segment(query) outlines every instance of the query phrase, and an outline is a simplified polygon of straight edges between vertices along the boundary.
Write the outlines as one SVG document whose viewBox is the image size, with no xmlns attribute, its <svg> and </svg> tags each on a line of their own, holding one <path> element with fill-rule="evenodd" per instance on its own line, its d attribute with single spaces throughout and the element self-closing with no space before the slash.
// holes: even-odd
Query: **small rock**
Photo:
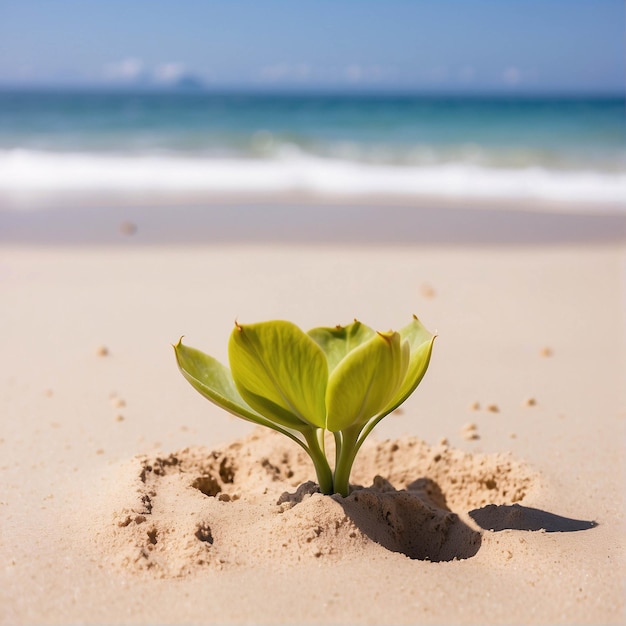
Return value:
<svg viewBox="0 0 626 626">
<path fill-rule="evenodd" d="M 107 356 L 109 355 L 109 351 L 107 347 L 103 345 L 101 345 L 97 347 L 96 351 L 96 355 L 102 357 Z"/>
<path fill-rule="evenodd" d="M 540 351 L 540 353 L 539 353 L 541 357 L 551 357 L 553 354 L 553 352 L 551 348 L 547 347 L 543 347 Z"/>
<path fill-rule="evenodd" d="M 117 396 L 111 396 L 110 400 L 111 404 L 114 408 L 121 408 L 126 406 L 126 404 L 125 400 Z"/>
<path fill-rule="evenodd" d="M 119 231 L 122 235 L 129 236 L 135 235 L 137 231 L 137 225 L 130 221 L 123 221 L 119 227 Z"/>
<path fill-rule="evenodd" d="M 428 298 L 432 298 L 436 295 L 436 291 L 434 289 L 430 284 L 426 283 L 425 283 L 421 285 L 420 289 L 420 293 L 423 297 Z"/>
<path fill-rule="evenodd" d="M 479 434 L 477 432 L 477 425 L 474 423 L 469 423 L 464 426 L 462 430 L 462 436 L 467 440 L 476 440 L 480 438 Z"/>
<path fill-rule="evenodd" d="M 525 399 L 524 404 L 524 405 L 528 407 L 535 406 L 537 403 L 536 399 L 533 397 L 529 397 Z"/>
<path fill-rule="evenodd" d="M 489 404 L 485 407 L 487 411 L 495 413 L 499 412 L 499 408 L 497 404 L 493 403 L 492 403 L 490 404 Z"/>
</svg>

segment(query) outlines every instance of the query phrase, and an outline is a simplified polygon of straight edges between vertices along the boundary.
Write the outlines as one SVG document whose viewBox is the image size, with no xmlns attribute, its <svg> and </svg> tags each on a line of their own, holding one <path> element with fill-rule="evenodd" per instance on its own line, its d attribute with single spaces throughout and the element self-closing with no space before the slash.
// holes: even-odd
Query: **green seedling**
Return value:
<svg viewBox="0 0 626 626">
<path fill-rule="evenodd" d="M 228 345 L 230 370 L 212 357 L 179 341 L 174 347 L 179 368 L 190 384 L 205 397 L 227 411 L 246 420 L 271 428 L 287 436 L 303 447 L 313 460 L 321 493 L 348 496 L 350 474 L 356 455 L 364 441 L 381 419 L 401 405 L 417 387 L 427 370 L 435 337 L 414 317 L 411 323 L 398 332 L 377 332 L 358 321 L 346 326 L 314 328 L 306 333 L 289 321 L 270 321 L 247 325 L 235 324 Z M 334 472 L 330 467 L 325 450 L 325 431 L 333 432 L 335 442 Z"/>
</svg>

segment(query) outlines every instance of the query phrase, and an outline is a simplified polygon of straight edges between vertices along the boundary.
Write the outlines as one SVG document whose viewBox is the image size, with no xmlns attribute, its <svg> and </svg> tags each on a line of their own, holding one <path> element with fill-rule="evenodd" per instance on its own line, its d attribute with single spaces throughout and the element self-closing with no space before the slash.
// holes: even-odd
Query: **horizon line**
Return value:
<svg viewBox="0 0 626 626">
<path fill-rule="evenodd" d="M 290 96 L 369 97 L 432 97 L 529 98 L 597 98 L 626 99 L 626 88 L 617 90 L 554 89 L 537 88 L 531 89 L 509 88 L 461 89 L 452 88 L 444 89 L 436 89 L 420 87 L 399 87 L 369 88 L 317 86 L 304 87 L 245 85 L 202 85 L 191 87 L 175 85 L 116 85 L 97 83 L 69 84 L 47 83 L 4 83 L 0 80 L 0 93 L 7 92 L 91 93 L 136 94 L 156 94 L 205 95 L 225 96 L 231 95 Z"/>
</svg>

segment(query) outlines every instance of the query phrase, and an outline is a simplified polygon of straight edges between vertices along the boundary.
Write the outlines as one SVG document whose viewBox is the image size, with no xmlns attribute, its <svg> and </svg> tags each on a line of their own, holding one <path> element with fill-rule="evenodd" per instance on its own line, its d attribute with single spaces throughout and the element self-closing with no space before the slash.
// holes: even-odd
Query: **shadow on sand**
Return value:
<svg viewBox="0 0 626 626">
<path fill-rule="evenodd" d="M 348 497 L 331 496 L 342 508 L 346 516 L 362 534 L 390 551 L 404 554 L 412 559 L 441 562 L 471 558 L 476 555 L 482 545 L 482 532 L 468 525 L 447 506 L 445 496 L 437 482 L 427 478 L 419 478 L 408 485 L 406 489 L 397 489 L 383 477 L 376 476 L 372 485 L 368 487 L 354 486 Z M 597 522 L 573 519 L 518 504 L 506 505 L 492 504 L 470 511 L 469 516 L 483 530 L 497 531 L 508 530 L 558 532 L 570 532 L 586 530 L 597 526 Z M 290 502 L 296 506 L 306 497 L 318 491 L 317 484 L 310 482 L 302 485 L 294 494 L 284 493 L 279 502 Z"/>
<path fill-rule="evenodd" d="M 366 488 L 352 485 L 350 494 L 345 498 L 337 494 L 329 497 L 343 509 L 345 516 L 344 521 L 348 520 L 362 534 L 390 551 L 401 553 L 412 559 L 439 562 L 470 558 L 477 553 L 481 545 L 482 533 L 465 524 L 445 503 L 445 498 L 438 484 L 427 478 L 416 480 L 405 489 L 397 490 L 384 478 L 376 476 L 372 485 Z M 289 502 L 292 506 L 297 506 L 314 493 L 320 493 L 317 483 L 310 481 L 303 484 L 294 493 L 284 492 L 277 504 Z"/>
<path fill-rule="evenodd" d="M 484 507 L 470 511 L 469 515 L 482 529 L 494 531 L 510 530 L 535 531 L 542 530 L 546 532 L 573 532 L 591 529 L 599 525 L 594 521 L 579 520 L 561 516 L 538 509 L 523 506 L 518 504 L 508 505 L 497 505 L 491 504 Z"/>
<path fill-rule="evenodd" d="M 403 553 L 410 558 L 435 562 L 449 561 L 473 557 L 481 547 L 481 533 L 471 528 L 446 506 L 439 487 L 434 481 L 422 480 L 418 489 L 397 490 L 383 478 L 377 476 L 372 487 L 364 489 L 354 489 L 349 496 L 338 500 L 347 515 L 361 532 L 374 541 L 391 551 Z"/>
</svg>

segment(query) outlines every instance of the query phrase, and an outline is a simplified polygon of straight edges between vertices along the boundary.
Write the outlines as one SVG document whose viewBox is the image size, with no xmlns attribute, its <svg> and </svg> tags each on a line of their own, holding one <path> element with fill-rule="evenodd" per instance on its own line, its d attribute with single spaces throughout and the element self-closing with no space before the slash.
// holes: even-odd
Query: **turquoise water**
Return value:
<svg viewBox="0 0 626 626">
<path fill-rule="evenodd" d="M 385 194 L 520 197 L 626 203 L 626 122 L 624 98 L 508 98 L 387 96 L 257 95 L 219 95 L 204 93 L 102 93 L 0 92 L 0 190 L 79 188 L 200 190 L 217 192 L 306 190 L 322 193 L 381 193 Z"/>
</svg>

